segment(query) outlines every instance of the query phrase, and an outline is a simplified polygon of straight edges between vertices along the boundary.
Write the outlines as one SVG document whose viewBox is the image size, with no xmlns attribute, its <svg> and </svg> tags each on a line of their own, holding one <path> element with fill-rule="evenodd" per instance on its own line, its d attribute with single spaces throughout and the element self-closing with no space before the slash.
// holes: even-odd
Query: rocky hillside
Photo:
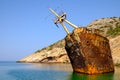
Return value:
<svg viewBox="0 0 120 80">
<path fill-rule="evenodd" d="M 115 65 L 116 65 L 120 64 L 120 17 L 113 17 L 109 18 L 104 18 L 96 20 L 92 22 L 88 25 L 87 24 L 87 28 L 95 28 L 100 30 L 100 34 L 104 36 L 108 37 L 109 41 L 110 39 L 110 44 L 113 58 Z M 64 49 L 65 43 L 64 39 L 62 40 L 61 40 L 51 45 L 50 46 L 37 51 L 35 53 L 31 54 L 28 56 L 18 61 L 21 62 L 37 62 L 52 63 L 56 63 L 54 62 L 60 63 L 58 62 L 63 63 L 69 63 L 69 59 L 67 55 L 66 54 L 65 47 Z"/>
<path fill-rule="evenodd" d="M 99 29 L 101 31 L 101 35 L 102 35 L 109 38 L 111 37 L 112 38 L 120 34 L 120 17 L 113 17 L 109 18 L 104 18 L 96 20 L 92 22 L 86 27 L 91 28 Z"/>
<path fill-rule="evenodd" d="M 40 50 L 38 50 L 32 54 L 31 54 L 28 56 L 18 61 L 19 62 L 34 62 L 38 63 L 39 62 L 44 63 L 42 62 L 47 63 L 69 63 L 69 60 L 67 54 L 66 56 L 66 52 L 64 48 L 65 44 L 64 38 L 63 40 L 61 40 L 51 45 Z"/>
</svg>

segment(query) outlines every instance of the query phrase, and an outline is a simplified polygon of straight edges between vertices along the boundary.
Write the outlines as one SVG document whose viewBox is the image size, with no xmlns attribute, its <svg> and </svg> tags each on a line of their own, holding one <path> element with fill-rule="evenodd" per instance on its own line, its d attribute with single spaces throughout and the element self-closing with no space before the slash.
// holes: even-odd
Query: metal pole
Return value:
<svg viewBox="0 0 120 80">
<path fill-rule="evenodd" d="M 70 33 L 66 27 L 63 22 L 65 21 L 67 23 L 74 28 L 78 28 L 78 27 L 67 20 L 61 16 L 58 15 L 53 9 L 49 8 L 50 11 L 58 18 L 58 22 L 62 25 L 67 34 L 69 34 Z"/>
<path fill-rule="evenodd" d="M 49 9 L 53 14 L 59 18 L 60 17 L 55 11 L 50 8 Z"/>
<path fill-rule="evenodd" d="M 63 21 L 61 24 L 68 35 L 70 33 L 67 28 L 64 24 Z"/>
<path fill-rule="evenodd" d="M 67 20 L 65 19 L 64 21 L 74 28 L 78 28 L 79 27 L 73 24 Z"/>
</svg>

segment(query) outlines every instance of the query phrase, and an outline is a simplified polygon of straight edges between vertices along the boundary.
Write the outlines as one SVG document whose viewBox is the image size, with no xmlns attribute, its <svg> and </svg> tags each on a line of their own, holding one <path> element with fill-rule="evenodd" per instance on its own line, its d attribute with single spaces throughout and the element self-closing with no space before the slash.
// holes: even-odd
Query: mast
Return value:
<svg viewBox="0 0 120 80">
<path fill-rule="evenodd" d="M 67 34 L 69 34 L 70 33 L 67 28 L 64 24 L 63 22 L 66 22 L 67 23 L 74 28 L 78 28 L 78 27 L 70 22 L 71 21 L 66 20 L 66 14 L 64 12 L 61 16 L 59 15 L 51 8 L 48 9 L 57 17 L 57 20 L 54 21 L 55 25 L 56 24 L 60 23 L 63 27 Z"/>
</svg>

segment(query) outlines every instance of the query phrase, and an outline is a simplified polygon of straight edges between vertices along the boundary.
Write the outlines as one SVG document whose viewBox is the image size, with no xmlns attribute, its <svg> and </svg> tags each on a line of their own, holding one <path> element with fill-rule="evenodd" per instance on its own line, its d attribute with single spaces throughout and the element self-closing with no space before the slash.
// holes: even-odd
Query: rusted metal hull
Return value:
<svg viewBox="0 0 120 80">
<path fill-rule="evenodd" d="M 100 35 L 99 35 L 97 30 L 89 30 L 86 28 L 77 28 L 70 34 L 69 34 L 65 37 L 65 41 L 66 43 L 65 48 L 66 50 L 72 65 L 74 71 L 77 72 L 91 74 L 104 73 L 109 72 L 113 72 L 114 70 L 113 60 L 112 59 L 111 52 L 109 44 L 109 40 L 106 38 Z"/>
</svg>

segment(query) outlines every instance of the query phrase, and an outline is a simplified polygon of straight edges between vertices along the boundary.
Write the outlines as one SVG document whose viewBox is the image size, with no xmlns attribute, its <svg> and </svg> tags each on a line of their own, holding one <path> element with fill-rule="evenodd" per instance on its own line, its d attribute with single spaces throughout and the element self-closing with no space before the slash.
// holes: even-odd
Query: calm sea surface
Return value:
<svg viewBox="0 0 120 80">
<path fill-rule="evenodd" d="M 120 67 L 115 67 L 115 71 L 114 73 L 110 73 L 95 75 L 90 75 L 75 73 L 72 72 L 72 69 L 70 64 L 37 64 L 33 63 L 35 64 L 29 63 L 23 63 L 7 62 L 0 62 L 0 80 L 120 80 Z"/>
</svg>

